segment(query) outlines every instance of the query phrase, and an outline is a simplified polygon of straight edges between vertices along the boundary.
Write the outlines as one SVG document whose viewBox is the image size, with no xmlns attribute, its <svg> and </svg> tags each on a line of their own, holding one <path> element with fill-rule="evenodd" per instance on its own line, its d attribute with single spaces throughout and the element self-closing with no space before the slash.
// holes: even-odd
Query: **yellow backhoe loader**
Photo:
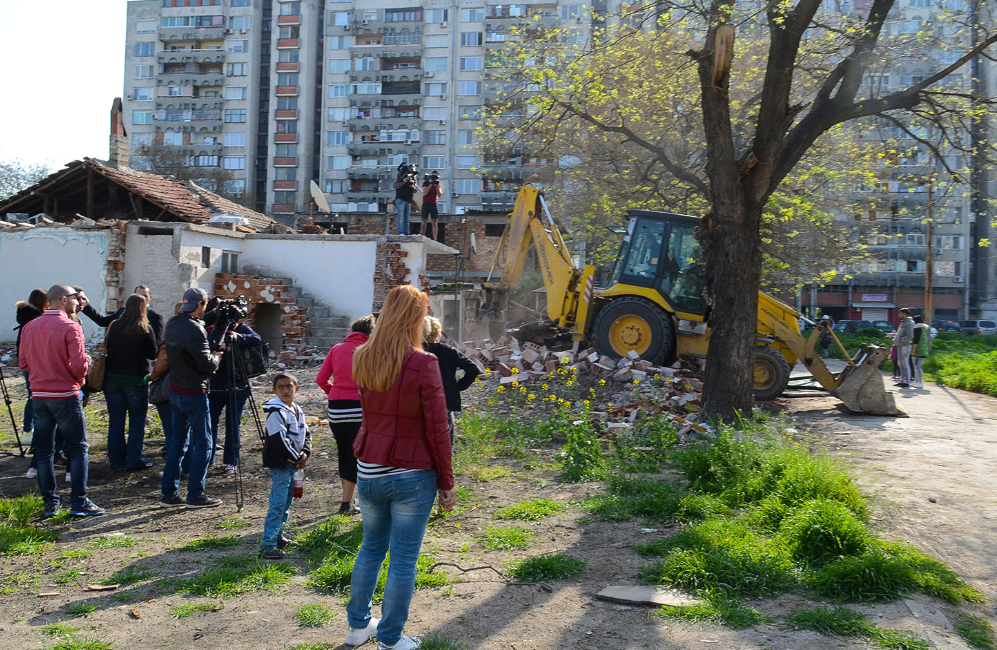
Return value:
<svg viewBox="0 0 997 650">
<path fill-rule="evenodd" d="M 694 230 L 700 218 L 663 212 L 633 210 L 606 289 L 594 290 L 594 266 L 576 267 L 539 188 L 525 185 L 519 193 L 496 254 L 487 283 L 485 311 L 495 319 L 503 321 L 509 293 L 517 287 L 530 249 L 535 250 L 547 296 L 547 316 L 560 331 L 570 331 L 576 346 L 590 341 L 600 352 L 618 359 L 633 350 L 646 360 L 661 364 L 675 358 L 706 358 L 711 333 L 710 318 L 719 316 L 717 307 L 711 312 L 703 297 L 705 271 Z M 819 385 L 843 401 L 851 411 L 879 415 L 904 415 L 885 390 L 879 366 L 889 351 L 881 346 L 864 346 L 840 374 L 832 373 L 815 350 L 827 324 L 818 322 L 808 339 L 799 331 L 800 313 L 771 296 L 760 291 L 754 378 L 756 399 L 763 401 L 780 396 L 788 386 L 791 368 L 800 360 Z M 497 267 L 503 273 L 498 284 L 491 281 Z M 844 351 L 836 336 L 835 343 Z"/>
</svg>

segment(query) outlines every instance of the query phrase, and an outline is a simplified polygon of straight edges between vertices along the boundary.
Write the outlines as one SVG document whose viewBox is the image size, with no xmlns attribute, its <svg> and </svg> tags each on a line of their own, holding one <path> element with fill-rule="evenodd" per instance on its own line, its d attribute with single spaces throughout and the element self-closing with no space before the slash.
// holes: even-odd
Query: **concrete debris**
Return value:
<svg viewBox="0 0 997 650">
<path fill-rule="evenodd" d="M 691 605 L 701 603 L 702 601 L 681 592 L 654 586 L 607 586 L 596 594 L 596 598 L 612 602 L 626 604 L 635 604 L 653 606 L 662 606 L 666 605 L 675 606 Z"/>
</svg>

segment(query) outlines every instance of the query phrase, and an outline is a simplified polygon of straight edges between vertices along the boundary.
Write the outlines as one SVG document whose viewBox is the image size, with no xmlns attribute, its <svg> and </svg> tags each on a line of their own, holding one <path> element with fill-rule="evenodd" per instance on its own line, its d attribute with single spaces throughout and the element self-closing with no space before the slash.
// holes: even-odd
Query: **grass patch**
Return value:
<svg viewBox="0 0 997 650">
<path fill-rule="evenodd" d="M 680 500 L 675 515 L 678 520 L 693 521 L 729 517 L 732 513 L 732 509 L 728 506 L 717 496 L 708 494 L 694 493 L 687 495 Z"/>
<path fill-rule="evenodd" d="M 716 592 L 706 596 L 705 602 L 690 605 L 664 606 L 653 612 L 660 616 L 684 621 L 701 623 L 705 622 L 722 625 L 736 629 L 742 629 L 766 622 L 768 618 L 756 609 L 749 606 L 741 599 Z"/>
<path fill-rule="evenodd" d="M 80 570 L 77 568 L 61 571 L 55 577 L 56 584 L 67 584 L 76 581 L 80 575 Z"/>
<path fill-rule="evenodd" d="M 77 632 L 79 628 L 60 622 L 43 625 L 40 630 L 43 636 L 51 638 L 54 637 L 62 637 L 69 636 Z"/>
<path fill-rule="evenodd" d="M 472 479 L 479 482 L 487 482 L 502 478 L 509 477 L 512 473 L 512 469 L 506 466 L 500 465 L 492 465 L 494 466 L 475 467 L 470 469 L 468 472 Z"/>
<path fill-rule="evenodd" d="M 422 640 L 422 644 L 420 646 L 420 650 L 468 650 L 468 646 L 439 635 L 434 635 Z"/>
<path fill-rule="evenodd" d="M 537 499 L 535 500 L 527 500 L 499 509 L 495 515 L 495 519 L 534 521 L 538 521 L 566 510 L 566 505 L 549 499 Z"/>
<path fill-rule="evenodd" d="M 193 540 L 175 550 L 183 552 L 194 551 L 206 551 L 219 550 L 241 545 L 241 541 L 233 535 L 217 537 L 206 536 L 200 539 Z"/>
<path fill-rule="evenodd" d="M 235 516 L 230 516 L 230 517 L 221 522 L 218 523 L 216 527 L 223 530 L 234 530 L 251 526 L 250 522 L 241 519 Z"/>
<path fill-rule="evenodd" d="M 639 517 L 658 522 L 664 522 L 672 520 L 680 509 L 680 505 L 686 492 L 673 485 L 653 480 L 620 475 L 610 478 L 607 482 L 607 488 L 615 499 L 603 503 L 599 509 L 602 513 L 610 507 L 618 507 L 626 514 L 627 518 Z"/>
<path fill-rule="evenodd" d="M 225 606 L 220 603 L 184 603 L 168 610 L 168 614 L 173 618 L 179 620 L 197 614 L 212 612 L 220 609 Z"/>
<path fill-rule="evenodd" d="M 323 562 L 329 555 L 347 553 L 356 553 L 362 540 L 362 529 L 358 526 L 354 527 L 349 517 L 335 515 L 327 519 L 298 537 L 295 542 L 297 551 L 308 558 L 309 562 Z"/>
<path fill-rule="evenodd" d="M 225 598 L 254 591 L 269 591 L 275 593 L 280 592 L 297 570 L 292 566 L 260 562 L 254 558 L 240 557 L 226 557 L 217 561 L 214 566 L 200 573 L 190 580 L 177 583 L 177 592 L 198 596 Z"/>
<path fill-rule="evenodd" d="M 157 575 L 146 568 L 132 567 L 124 567 L 102 581 L 102 584 L 118 584 L 122 586 L 128 586 L 154 577 Z"/>
<path fill-rule="evenodd" d="M 820 608 L 800 610 L 792 613 L 785 618 L 786 622 L 794 627 L 812 630 L 826 636 L 864 636 L 869 628 L 869 624 L 865 622 L 864 616 L 860 613 L 844 607 Z"/>
<path fill-rule="evenodd" d="M 101 536 L 90 541 L 89 544 L 92 548 L 101 550 L 105 549 L 120 548 L 130 548 L 135 545 L 135 540 L 123 534 L 117 535 Z"/>
<path fill-rule="evenodd" d="M 533 539 L 533 532 L 525 528 L 513 526 L 509 527 L 491 526 L 477 536 L 483 547 L 487 551 L 520 549 L 527 547 Z"/>
<path fill-rule="evenodd" d="M 604 495 L 586 499 L 580 502 L 580 507 L 584 510 L 592 513 L 604 521 L 613 522 L 629 521 L 633 518 L 627 509 L 625 500 L 615 495 Z"/>
<path fill-rule="evenodd" d="M 929 642 L 919 638 L 909 632 L 886 628 L 873 627 L 866 636 L 866 637 L 873 645 L 888 650 L 931 650 L 935 647 Z"/>
<path fill-rule="evenodd" d="M 813 500 L 805 503 L 782 520 L 780 534 L 793 557 L 810 566 L 821 566 L 837 558 L 861 554 L 869 545 L 871 537 L 865 525 L 856 518 L 852 512 L 838 502 L 826 500 Z"/>
<path fill-rule="evenodd" d="M 525 559 L 512 565 L 509 570 L 509 574 L 516 580 L 524 582 L 544 582 L 552 580 L 565 580 L 580 574 L 585 568 L 586 563 L 582 560 L 562 554 L 546 554 Z"/>
<path fill-rule="evenodd" d="M 83 603 L 81 602 L 72 604 L 66 607 L 66 613 L 75 617 L 86 617 L 100 608 L 97 604 Z"/>
<path fill-rule="evenodd" d="M 71 636 L 62 638 L 49 650 L 109 650 L 112 646 L 112 642 L 88 637 L 79 637 Z"/>
<path fill-rule="evenodd" d="M 0 499 L 0 555 L 33 554 L 45 549 L 50 542 L 57 538 L 58 534 L 53 531 L 34 527 L 32 523 L 43 507 L 43 501 L 39 495 L 28 495 L 20 497 Z"/>
<path fill-rule="evenodd" d="M 296 644 L 292 646 L 286 646 L 285 650 L 333 650 L 339 646 L 337 644 L 317 643 L 302 643 L 300 644 Z"/>
<path fill-rule="evenodd" d="M 294 618 L 300 627 L 317 628 L 323 627 L 335 617 L 337 612 L 332 608 L 317 603 L 305 605 L 299 608 L 295 614 Z"/>
<path fill-rule="evenodd" d="M 997 645 L 994 641 L 994 627 L 987 619 L 964 612 L 959 612 L 953 625 L 956 631 L 967 644 L 981 650 L 997 650 Z"/>
</svg>

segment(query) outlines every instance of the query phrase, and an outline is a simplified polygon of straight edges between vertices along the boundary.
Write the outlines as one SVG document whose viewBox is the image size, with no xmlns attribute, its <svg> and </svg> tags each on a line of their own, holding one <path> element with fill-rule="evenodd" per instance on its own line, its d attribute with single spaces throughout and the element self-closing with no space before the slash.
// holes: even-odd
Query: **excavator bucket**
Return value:
<svg viewBox="0 0 997 650">
<path fill-rule="evenodd" d="M 903 410 L 896 406 L 893 395 L 885 391 L 882 374 L 879 369 L 880 365 L 889 352 L 883 345 L 863 344 L 853 360 L 853 365 L 846 368 L 838 379 L 838 386 L 834 393 L 845 404 L 848 409 L 854 412 L 875 415 L 908 416 Z"/>
</svg>

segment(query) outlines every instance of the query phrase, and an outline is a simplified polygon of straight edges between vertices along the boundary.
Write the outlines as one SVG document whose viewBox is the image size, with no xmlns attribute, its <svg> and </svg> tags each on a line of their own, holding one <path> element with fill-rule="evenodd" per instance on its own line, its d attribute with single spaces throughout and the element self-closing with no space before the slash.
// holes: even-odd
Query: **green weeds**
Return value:
<svg viewBox="0 0 997 650">
<path fill-rule="evenodd" d="M 217 524 L 217 528 L 224 530 L 234 530 L 251 526 L 251 523 L 235 516 L 231 516 L 222 521 Z"/>
<path fill-rule="evenodd" d="M 148 569 L 139 567 L 124 567 L 102 581 L 103 584 L 118 584 L 122 586 L 127 586 L 153 578 L 157 575 Z"/>
<path fill-rule="evenodd" d="M 224 607 L 224 603 L 184 603 L 168 610 L 168 614 L 173 618 L 179 620 L 189 617 L 196 614 L 201 614 L 216 611 Z"/>
<path fill-rule="evenodd" d="M 123 534 L 115 535 L 101 536 L 90 541 L 89 544 L 92 548 L 100 550 L 116 548 L 130 548 L 135 545 L 135 540 Z"/>
<path fill-rule="evenodd" d="M 596 480 L 602 478 L 605 474 L 606 457 L 604 453 L 598 430 L 587 418 L 587 411 L 583 410 L 580 423 L 573 423 L 568 430 L 565 444 L 557 457 L 562 469 L 561 475 L 567 482 L 578 482 Z"/>
<path fill-rule="evenodd" d="M 420 650 L 468 650 L 467 646 L 460 643 L 439 635 L 434 635 L 422 640 L 422 644 L 420 646 Z"/>
<path fill-rule="evenodd" d="M 198 574 L 192 579 L 179 582 L 176 586 L 176 591 L 194 596 L 203 596 L 217 598 L 225 598 L 254 591 L 268 591 L 275 593 L 281 591 L 296 571 L 292 566 L 260 562 L 253 558 L 241 557 L 225 557 L 217 561 L 214 566 Z"/>
<path fill-rule="evenodd" d="M 483 548 L 488 551 L 521 549 L 527 547 L 533 539 L 533 531 L 520 527 L 510 527 L 490 526 L 478 536 Z"/>
<path fill-rule="evenodd" d="M 0 499 L 0 555 L 35 554 L 48 547 L 49 543 L 57 538 L 58 534 L 50 530 L 35 528 L 32 522 L 42 509 L 43 505 L 41 497 L 36 495 L 27 495 L 21 497 Z"/>
<path fill-rule="evenodd" d="M 538 499 L 534 500 L 527 500 L 499 509 L 495 515 L 496 519 L 518 520 L 531 521 L 538 521 L 566 510 L 566 506 L 558 502 L 548 499 Z"/>
<path fill-rule="evenodd" d="M 997 645 L 994 641 L 994 628 L 987 619 L 964 612 L 959 612 L 954 623 L 955 630 L 967 644 L 981 650 L 997 650 Z"/>
<path fill-rule="evenodd" d="M 820 607 L 814 609 L 800 610 L 789 615 L 784 619 L 787 623 L 796 627 L 815 631 L 826 636 L 862 637 L 869 641 L 872 645 L 889 650 L 929 650 L 933 647 L 930 643 L 915 636 L 909 632 L 880 627 L 867 622 L 861 613 L 842 607 L 827 608 Z"/>
<path fill-rule="evenodd" d="M 337 613 L 333 608 L 319 604 L 308 604 L 299 608 L 295 614 L 295 619 L 300 627 L 319 628 L 323 627 L 331 621 L 335 617 Z"/>
<path fill-rule="evenodd" d="M 196 551 L 208 551 L 219 550 L 241 545 L 241 541 L 233 535 L 217 537 L 206 536 L 200 539 L 194 540 L 176 549 L 181 552 Z"/>
<path fill-rule="evenodd" d="M 66 607 L 66 613 L 75 617 L 86 617 L 99 609 L 99 605 L 80 602 L 78 603 L 74 603 Z"/>
<path fill-rule="evenodd" d="M 59 639 L 49 650 L 109 650 L 112 646 L 112 642 L 88 637 L 83 637 L 68 636 Z"/>
<path fill-rule="evenodd" d="M 60 622 L 47 624 L 41 627 L 41 632 L 43 636 L 51 638 L 54 637 L 62 637 L 69 636 L 77 632 L 79 628 Z"/>
<path fill-rule="evenodd" d="M 690 622 L 700 623 L 705 622 L 722 625 L 736 629 L 742 629 L 766 622 L 769 619 L 756 609 L 749 606 L 740 598 L 727 595 L 721 592 L 705 593 L 705 602 L 687 605 L 664 606 L 655 611 L 655 615 Z"/>
<path fill-rule="evenodd" d="M 584 570 L 586 563 L 582 560 L 562 554 L 546 554 L 525 559 L 514 564 L 509 568 L 509 573 L 514 579 L 524 582 L 544 582 L 552 580 L 565 580 L 579 574 Z"/>
</svg>

